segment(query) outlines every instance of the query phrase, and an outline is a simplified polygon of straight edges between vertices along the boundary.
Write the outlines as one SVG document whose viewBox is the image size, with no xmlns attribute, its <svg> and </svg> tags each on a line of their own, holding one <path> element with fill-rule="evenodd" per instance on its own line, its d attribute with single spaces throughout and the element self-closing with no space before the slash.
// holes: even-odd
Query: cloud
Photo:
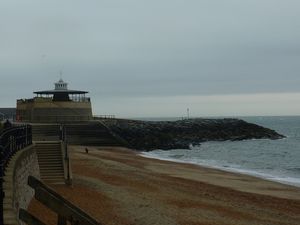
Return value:
<svg viewBox="0 0 300 225">
<path fill-rule="evenodd" d="M 11 105 L 17 97 L 30 96 L 32 91 L 51 88 L 59 76 L 59 71 L 63 70 L 64 78 L 69 82 L 71 87 L 90 91 L 93 98 L 112 97 L 116 100 L 119 97 L 156 97 L 224 95 L 239 95 L 261 93 L 281 93 L 300 92 L 300 42 L 300 16 L 298 12 L 300 2 L 295 0 L 280 1 L 268 0 L 249 0 L 245 1 L 233 0 L 190 0 L 186 1 L 180 0 L 149 1 L 133 0 L 96 1 L 68 0 L 63 1 L 53 0 L 40 1 L 36 0 L 21 1 L 13 0 L 3 0 L 0 4 L 0 25 L 1 29 L 0 44 L 0 75 L 7 85 L 1 84 L 1 91 L 6 92 L 15 91 L 4 101 Z"/>
</svg>

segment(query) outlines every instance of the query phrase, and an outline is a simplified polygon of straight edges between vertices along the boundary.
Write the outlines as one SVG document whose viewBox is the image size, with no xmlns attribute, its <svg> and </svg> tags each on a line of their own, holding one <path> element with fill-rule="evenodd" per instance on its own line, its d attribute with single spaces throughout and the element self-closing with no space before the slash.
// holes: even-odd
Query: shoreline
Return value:
<svg viewBox="0 0 300 225">
<path fill-rule="evenodd" d="M 89 152 L 85 153 L 85 146 L 70 146 L 70 156 L 72 161 L 73 181 L 73 186 L 59 185 L 49 185 L 68 200 L 72 202 L 92 216 L 102 224 L 111 225 L 119 224 L 126 225 L 150 225 L 154 224 L 171 225 L 198 225 L 203 224 L 226 225 L 230 224 L 241 225 L 263 225 L 268 224 L 297 225 L 300 220 L 300 188 L 290 186 L 245 175 L 190 164 L 165 161 L 143 157 L 139 153 L 131 149 L 116 147 L 89 147 Z M 29 212 L 48 225 L 57 223 L 57 217 L 46 208 L 41 206 L 34 198 L 29 207 Z"/>
<path fill-rule="evenodd" d="M 283 179 L 285 178 L 275 177 L 275 176 L 271 174 L 267 174 L 262 172 L 258 172 L 254 170 L 241 169 L 230 167 L 224 167 L 215 165 L 204 164 L 196 162 L 182 160 L 178 159 L 174 159 L 170 158 L 157 156 L 148 154 L 150 152 L 138 152 L 139 155 L 146 158 L 155 159 L 163 161 L 172 162 L 183 164 L 188 164 L 206 168 L 210 169 L 214 169 L 226 172 L 238 174 L 245 175 L 264 180 L 273 182 L 290 186 L 300 188 L 300 180 L 296 178 L 291 177 L 287 177 L 287 180 Z M 287 181 L 290 179 L 297 179 L 297 181 L 295 182 Z"/>
<path fill-rule="evenodd" d="M 240 191 L 247 192 L 257 194 L 261 194 L 270 196 L 283 198 L 300 200 L 300 187 L 289 184 L 283 183 L 276 181 L 267 179 L 249 174 L 240 173 L 233 171 L 223 170 L 219 168 L 210 167 L 205 165 L 195 164 L 197 163 L 179 162 L 170 160 L 166 160 L 152 157 L 147 157 L 143 156 L 140 152 L 134 152 L 139 156 L 146 159 L 157 161 L 154 166 L 150 166 L 149 168 L 156 172 L 166 174 L 174 177 L 185 178 L 193 180 L 207 183 L 218 186 L 223 187 L 231 188 Z M 180 170 L 189 170 L 182 173 Z M 299 194 L 294 195 L 295 190 Z M 157 169 L 158 164 L 161 168 Z M 202 171 L 199 175 L 198 171 Z"/>
</svg>

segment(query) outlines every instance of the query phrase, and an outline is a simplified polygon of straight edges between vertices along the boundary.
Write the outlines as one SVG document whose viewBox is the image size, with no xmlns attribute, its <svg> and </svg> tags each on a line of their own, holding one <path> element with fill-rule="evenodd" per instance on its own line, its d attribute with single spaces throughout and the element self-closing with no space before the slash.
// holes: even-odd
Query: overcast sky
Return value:
<svg viewBox="0 0 300 225">
<path fill-rule="evenodd" d="M 94 114 L 114 114 L 121 117 L 182 116 L 186 114 L 186 109 L 190 108 L 192 116 L 280 115 L 300 115 L 300 0 L 134 0 L 0 0 L 0 69 L 1 107 L 15 106 L 16 99 L 33 97 L 33 91 L 53 88 L 53 83 L 59 79 L 59 71 L 63 70 L 63 79 L 69 83 L 69 88 L 89 91 L 92 98 Z"/>
</svg>

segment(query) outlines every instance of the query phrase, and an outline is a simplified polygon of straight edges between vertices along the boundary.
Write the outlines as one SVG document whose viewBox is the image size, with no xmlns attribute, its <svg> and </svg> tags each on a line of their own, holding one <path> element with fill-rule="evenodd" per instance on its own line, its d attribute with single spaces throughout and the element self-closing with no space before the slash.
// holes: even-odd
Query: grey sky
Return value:
<svg viewBox="0 0 300 225">
<path fill-rule="evenodd" d="M 59 70 L 63 71 L 63 78 L 70 83 L 70 88 L 89 90 L 94 103 L 95 114 L 109 113 L 124 116 L 140 116 L 181 115 L 186 107 L 191 107 L 195 115 L 282 114 L 300 114 L 300 108 L 294 108 L 300 101 L 295 103 L 296 98 L 287 106 L 288 96 L 296 97 L 300 90 L 300 0 L 292 0 L 147 0 L 43 0 L 1 0 L 0 5 L 0 46 L 1 106 L 14 106 L 17 98 L 32 96 L 32 91 L 40 89 L 49 89 L 59 77 Z M 214 98 L 205 103 L 201 102 L 202 97 L 211 95 L 236 99 L 232 106 L 223 105 Z M 256 110 L 246 113 L 247 106 L 232 96 L 252 96 L 251 105 Z M 258 99 L 265 93 L 272 93 L 264 104 L 259 105 Z M 285 102 L 276 102 L 268 101 L 275 97 Z M 191 101 L 195 96 L 199 96 L 198 101 Z"/>
</svg>

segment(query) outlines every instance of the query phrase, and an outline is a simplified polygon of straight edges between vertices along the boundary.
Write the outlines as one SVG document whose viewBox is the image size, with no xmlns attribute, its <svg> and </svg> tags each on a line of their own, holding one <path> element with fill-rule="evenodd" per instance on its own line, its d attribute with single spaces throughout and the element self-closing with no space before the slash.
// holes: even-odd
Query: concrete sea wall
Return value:
<svg viewBox="0 0 300 225">
<path fill-rule="evenodd" d="M 39 166 L 35 146 L 31 145 L 21 150 L 15 154 L 9 163 L 8 167 L 7 167 L 4 179 L 4 191 L 5 195 L 4 200 L 4 224 L 24 224 L 18 220 L 18 212 L 20 208 L 27 209 L 30 202 L 34 195 L 34 190 L 27 185 L 27 180 L 29 175 L 40 178 Z"/>
</svg>

